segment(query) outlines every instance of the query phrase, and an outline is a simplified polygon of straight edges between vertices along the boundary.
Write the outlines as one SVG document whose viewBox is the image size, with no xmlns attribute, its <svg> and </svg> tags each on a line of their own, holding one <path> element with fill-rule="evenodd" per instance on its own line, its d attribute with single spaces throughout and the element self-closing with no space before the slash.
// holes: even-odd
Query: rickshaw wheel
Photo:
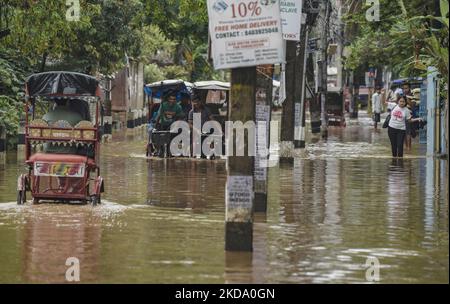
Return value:
<svg viewBox="0 0 450 304">
<path fill-rule="evenodd" d="M 39 203 L 39 199 L 35 198 L 34 197 L 32 203 L 34 204 L 38 204 Z"/>
<path fill-rule="evenodd" d="M 91 199 L 92 199 L 92 205 L 95 206 L 99 204 L 101 204 L 101 199 L 100 194 L 96 195 L 93 195 Z"/>
</svg>

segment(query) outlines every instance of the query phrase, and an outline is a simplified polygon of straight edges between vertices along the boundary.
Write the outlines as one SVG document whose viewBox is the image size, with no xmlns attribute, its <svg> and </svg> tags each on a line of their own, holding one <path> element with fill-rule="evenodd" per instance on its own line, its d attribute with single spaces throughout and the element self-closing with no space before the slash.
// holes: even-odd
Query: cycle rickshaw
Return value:
<svg viewBox="0 0 450 304">
<path fill-rule="evenodd" d="M 193 90 L 194 94 L 200 98 L 204 103 L 211 113 L 214 120 L 218 122 L 221 126 L 221 130 L 225 130 L 225 123 L 228 117 L 230 82 L 224 82 L 213 80 L 208 81 L 201 81 L 195 82 Z M 212 135 L 208 133 L 202 133 L 202 138 L 207 137 L 219 137 L 212 142 L 211 148 L 214 148 L 214 143 L 222 143 L 222 153 L 225 153 L 225 139 L 224 135 Z M 212 159 L 216 158 L 213 155 Z"/>
<path fill-rule="evenodd" d="M 177 100 L 190 100 L 192 92 L 193 84 L 189 82 L 177 79 L 179 80 L 164 80 L 145 85 L 144 90 L 149 99 L 149 130 L 148 141 L 146 151 L 146 155 L 147 157 L 155 155 L 161 157 L 169 157 L 169 148 L 172 135 L 169 130 L 161 130 L 154 120 L 163 100 L 169 93 L 173 93 L 177 96 Z"/>
<path fill-rule="evenodd" d="M 58 71 L 33 74 L 27 78 L 25 86 L 26 95 L 25 106 L 25 162 L 28 172 L 19 176 L 17 188 L 17 203 L 22 204 L 26 202 L 26 192 L 30 191 L 34 204 L 41 200 L 50 201 L 91 203 L 95 205 L 100 203 L 104 185 L 103 179 L 100 175 L 99 158 L 99 121 L 100 89 L 98 80 L 91 76 L 79 73 Z"/>
</svg>

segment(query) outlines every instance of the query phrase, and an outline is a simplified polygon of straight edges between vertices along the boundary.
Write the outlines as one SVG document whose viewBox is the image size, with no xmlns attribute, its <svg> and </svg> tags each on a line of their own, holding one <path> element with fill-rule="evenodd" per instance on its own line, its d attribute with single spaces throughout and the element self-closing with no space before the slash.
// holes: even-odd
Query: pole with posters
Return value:
<svg viewBox="0 0 450 304">
<path fill-rule="evenodd" d="M 295 107 L 295 121 L 294 144 L 294 148 L 305 148 L 305 100 L 306 64 L 306 49 L 308 38 L 308 32 L 306 27 L 302 27 L 302 35 L 300 43 L 300 54 L 298 63 L 300 74 L 299 72 L 299 77 L 298 86 L 296 90 Z"/>
<path fill-rule="evenodd" d="M 299 45 L 299 41 L 304 38 L 304 30 L 301 29 L 302 5 L 302 1 L 281 1 L 280 4 L 281 17 L 282 21 L 283 39 L 286 40 L 286 99 L 283 104 L 280 153 L 280 161 L 285 162 L 292 163 L 294 154 L 295 142 L 300 140 L 301 112 L 300 108 L 301 90 L 301 82 L 303 78 L 302 72 L 304 49 Z"/>
<path fill-rule="evenodd" d="M 321 130 L 322 138 L 328 138 L 328 119 L 326 99 L 327 93 L 327 81 L 328 77 L 327 70 L 328 67 L 327 62 L 328 35 L 330 15 L 330 4 L 329 0 L 323 0 L 320 5 L 320 16 L 323 18 L 320 18 L 321 34 L 321 47 L 319 69 L 320 85 L 319 91 L 320 91 L 321 119 Z"/>
<path fill-rule="evenodd" d="M 273 85 L 273 65 L 257 66 L 256 85 L 255 115 L 256 119 L 256 139 L 255 162 L 254 177 L 255 205 L 254 212 L 266 212 L 267 210 L 268 169 L 268 155 L 270 131 L 271 109 Z M 258 124 L 262 122 L 265 130 L 265 134 L 260 135 L 260 127 Z M 261 154 L 259 150 L 261 146 L 267 149 Z"/>
<path fill-rule="evenodd" d="M 249 131 L 243 143 L 237 141 L 237 131 L 226 131 L 229 150 L 227 161 L 227 179 L 225 195 L 225 203 L 226 207 L 225 220 L 225 249 L 231 251 L 253 251 L 253 234 L 254 189 L 253 186 L 254 156 L 250 156 L 248 152 L 250 132 Z M 238 122 L 255 121 L 255 101 L 256 71 L 255 67 L 240 68 L 232 69 L 231 74 L 230 107 L 229 122 Z M 239 156 L 235 155 L 239 145 L 243 145 L 245 156 Z"/>
<path fill-rule="evenodd" d="M 254 174 L 254 157 L 247 148 L 254 148 L 254 135 L 247 129 L 246 136 L 237 136 L 239 131 L 236 125 L 241 124 L 245 126 L 255 125 L 256 70 L 256 66 L 260 65 L 280 63 L 284 61 L 283 54 L 279 1 L 217 0 L 208 0 L 209 32 L 211 39 L 211 55 L 215 69 L 231 69 L 231 85 L 229 107 L 229 121 L 225 129 L 227 162 L 227 179 L 225 193 L 225 249 L 229 251 L 253 251 L 253 246 Z M 242 148 L 244 153 L 238 153 Z"/>
<path fill-rule="evenodd" d="M 285 76 L 286 98 L 282 106 L 282 114 L 280 138 L 280 162 L 287 163 L 293 163 L 294 149 L 294 131 L 295 127 L 294 122 L 294 115 L 295 111 L 294 106 L 294 95 L 296 84 L 295 82 L 296 78 L 296 60 L 297 42 L 293 41 L 286 41 L 286 55 Z"/>
</svg>

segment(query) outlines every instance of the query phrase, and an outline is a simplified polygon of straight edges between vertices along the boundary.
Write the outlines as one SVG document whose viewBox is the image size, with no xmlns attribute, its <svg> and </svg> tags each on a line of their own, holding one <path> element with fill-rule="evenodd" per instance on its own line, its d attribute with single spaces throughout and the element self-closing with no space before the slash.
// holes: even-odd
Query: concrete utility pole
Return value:
<svg viewBox="0 0 450 304">
<path fill-rule="evenodd" d="M 281 124 L 280 162 L 293 162 L 294 146 L 294 112 L 295 114 L 294 104 L 296 80 L 297 41 L 286 41 L 286 63 L 285 70 L 286 78 L 285 76 L 286 98 L 283 103 L 282 120 Z"/>
<path fill-rule="evenodd" d="M 322 137 L 326 138 L 328 135 L 328 129 L 327 131 L 328 124 L 326 103 L 327 89 L 327 60 L 328 34 L 329 30 L 330 8 L 331 4 L 330 4 L 329 0 L 323 0 L 320 5 L 320 12 L 319 23 L 321 31 L 320 35 L 321 47 L 319 67 L 319 73 L 320 83 L 319 88 L 321 108 L 321 131 Z"/>
<path fill-rule="evenodd" d="M 308 30 L 306 26 L 302 24 L 301 33 L 301 39 L 297 50 L 299 54 L 298 59 L 296 62 L 296 67 L 298 79 L 297 84 L 295 88 L 295 104 L 294 119 L 295 123 L 294 138 L 294 148 L 305 148 L 305 97 L 306 91 L 305 93 L 306 85 L 305 87 L 306 77 L 306 53 L 308 37 Z"/>
<path fill-rule="evenodd" d="M 304 83 L 306 90 L 303 88 L 303 98 L 306 98 L 305 94 L 307 90 L 309 91 L 311 96 L 309 100 L 309 105 L 311 129 L 311 133 L 315 134 L 320 132 L 321 121 L 320 118 L 320 104 L 318 101 L 316 92 L 317 85 L 314 66 L 314 53 L 318 50 L 317 42 L 318 38 L 310 38 L 309 35 L 314 27 L 320 11 L 320 0 L 304 0 L 303 7 L 303 11 L 306 15 L 305 33 L 309 37 L 305 37 L 305 41 L 307 49 L 305 53 L 303 74 L 305 79 Z M 303 113 L 303 121 L 302 126 L 305 126 L 305 113 Z"/>
<path fill-rule="evenodd" d="M 111 79 L 107 76 L 104 81 L 105 85 L 104 92 L 105 99 L 104 100 L 104 106 L 103 127 L 103 140 L 107 142 L 111 141 L 112 139 L 112 124 L 111 93 L 112 90 L 111 85 Z"/>
<path fill-rule="evenodd" d="M 255 112 L 256 122 L 263 122 L 266 126 L 266 132 L 265 137 L 261 137 L 259 134 L 258 124 L 256 124 L 257 139 L 256 143 L 258 148 L 255 151 L 255 170 L 254 174 L 255 206 L 255 212 L 266 212 L 267 208 L 268 170 L 267 166 L 268 158 L 270 131 L 271 110 L 273 82 L 273 76 L 274 66 L 272 65 L 257 66 L 256 85 L 256 93 L 255 97 L 256 101 L 256 107 Z M 259 149 L 264 145 L 267 153 L 267 157 L 263 157 L 259 155 Z"/>
<path fill-rule="evenodd" d="M 294 148 L 305 148 L 304 113 L 304 106 L 306 61 L 307 31 L 306 26 L 302 24 L 300 36 L 300 42 L 294 41 L 286 41 L 286 99 L 283 105 L 281 136 L 281 149 L 280 162 L 286 162 L 293 163 Z"/>
<path fill-rule="evenodd" d="M 25 118 L 23 113 L 20 113 L 19 117 L 20 117 L 18 129 L 18 135 L 17 154 L 17 159 L 19 160 L 23 160 L 25 157 Z"/>
<path fill-rule="evenodd" d="M 351 81 L 353 90 L 352 91 L 352 97 L 351 104 L 352 110 L 350 116 L 353 119 L 357 119 L 358 117 L 359 103 L 359 90 L 362 82 L 361 80 L 364 74 L 364 71 L 362 67 L 358 67 L 357 69 L 351 72 Z"/>
<path fill-rule="evenodd" d="M 321 124 L 320 115 L 320 105 L 319 94 L 315 94 L 311 99 L 309 103 L 310 117 L 311 129 L 311 133 L 315 134 L 320 133 Z M 306 63 L 306 77 L 309 88 L 315 92 L 313 93 L 318 93 L 314 89 L 315 78 L 314 67 L 314 58 L 313 53 L 307 54 Z"/>
<path fill-rule="evenodd" d="M 238 143 L 236 134 L 233 132 L 227 140 L 231 151 L 228 147 L 227 172 L 227 183 L 225 193 L 226 212 L 225 219 L 225 250 L 230 251 L 253 251 L 253 230 L 254 192 L 253 186 L 254 162 L 254 157 L 248 155 L 248 146 L 251 141 L 248 131 L 243 143 Z M 255 121 L 255 105 L 256 67 L 240 68 L 232 69 L 231 74 L 231 82 L 229 114 L 229 121 L 246 123 Z M 236 156 L 235 149 L 231 148 L 235 145 L 243 145 L 244 149 L 244 156 Z"/>
</svg>

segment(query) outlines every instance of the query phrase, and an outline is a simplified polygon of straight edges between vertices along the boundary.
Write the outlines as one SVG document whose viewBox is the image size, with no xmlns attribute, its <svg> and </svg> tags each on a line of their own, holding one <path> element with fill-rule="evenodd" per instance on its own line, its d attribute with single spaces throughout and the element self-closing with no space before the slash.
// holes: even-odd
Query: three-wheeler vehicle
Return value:
<svg viewBox="0 0 450 304">
<path fill-rule="evenodd" d="M 76 203 L 84 203 L 91 202 L 93 206 L 101 203 L 101 194 L 104 190 L 104 184 L 103 179 L 100 175 L 99 158 L 100 154 L 99 135 L 99 120 L 100 92 L 99 81 L 94 77 L 88 75 L 72 72 L 59 71 L 34 74 L 26 78 L 25 89 L 25 161 L 27 173 L 19 175 L 17 189 L 17 203 L 22 204 L 26 202 L 26 192 L 30 190 L 33 203 L 41 201 L 52 201 Z"/>
<path fill-rule="evenodd" d="M 149 99 L 148 103 L 149 109 L 148 108 L 149 118 L 148 116 L 149 124 L 148 140 L 146 148 L 146 157 L 152 156 L 167 157 L 169 156 L 169 147 L 172 136 L 169 130 L 161 130 L 156 123 L 155 119 L 162 102 L 169 93 L 173 93 L 177 96 L 177 100 L 182 103 L 185 99 L 190 106 L 190 101 L 192 92 L 193 84 L 189 82 L 178 79 L 170 79 L 152 83 L 145 85 L 144 90 Z"/>
<path fill-rule="evenodd" d="M 225 129 L 225 123 L 228 116 L 230 83 L 212 80 L 210 81 L 199 81 L 194 83 L 193 93 L 198 96 L 202 100 L 211 113 L 214 120 L 220 123 L 222 131 L 226 130 Z M 223 133 L 218 141 L 222 142 L 222 153 L 225 153 L 225 137 Z M 202 137 L 207 137 L 213 136 L 208 133 L 202 133 Z"/>
<path fill-rule="evenodd" d="M 327 117 L 329 126 L 337 126 L 344 127 L 346 126 L 345 117 L 345 105 L 344 100 L 343 91 L 328 91 L 326 97 Z"/>
</svg>

